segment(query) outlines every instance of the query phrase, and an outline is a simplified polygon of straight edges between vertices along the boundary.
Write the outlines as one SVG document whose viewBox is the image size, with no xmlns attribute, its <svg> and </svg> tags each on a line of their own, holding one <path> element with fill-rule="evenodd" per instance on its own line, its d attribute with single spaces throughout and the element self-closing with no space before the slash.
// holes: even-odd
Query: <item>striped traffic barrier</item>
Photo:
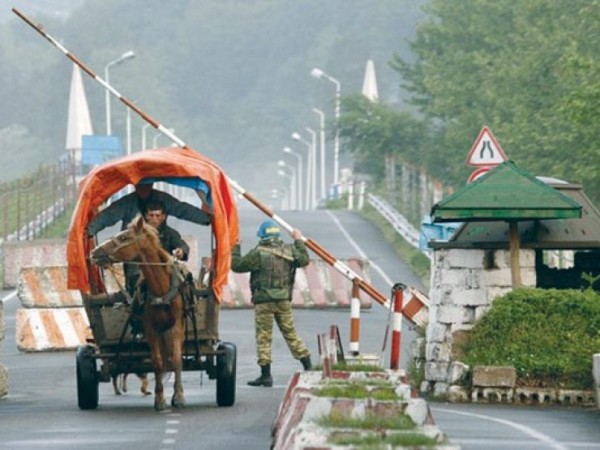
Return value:
<svg viewBox="0 0 600 450">
<path fill-rule="evenodd" d="M 351 311 L 350 334 L 350 342 L 349 347 L 350 355 L 355 356 L 359 354 L 360 326 L 360 311 L 361 305 L 359 297 L 358 299 L 359 292 L 358 287 L 355 283 L 352 290 Z"/>
<path fill-rule="evenodd" d="M 86 340 L 92 337 L 87 316 L 83 308 L 47 308 L 43 309 L 33 308 L 18 308 L 16 319 L 16 343 L 19 350 L 27 352 L 35 352 L 53 350 L 71 350 L 86 343 Z"/>
<path fill-rule="evenodd" d="M 409 287 L 408 291 L 410 295 L 408 301 L 404 302 L 403 309 L 403 315 L 413 323 L 422 328 L 425 328 L 427 324 L 429 316 L 429 304 L 430 304 L 428 296 L 414 287 Z"/>
</svg>

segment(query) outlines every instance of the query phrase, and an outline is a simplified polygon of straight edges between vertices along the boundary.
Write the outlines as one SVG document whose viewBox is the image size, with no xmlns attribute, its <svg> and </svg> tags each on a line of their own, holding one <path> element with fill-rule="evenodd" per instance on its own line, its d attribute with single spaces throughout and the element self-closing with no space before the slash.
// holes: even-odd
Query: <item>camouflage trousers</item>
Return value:
<svg viewBox="0 0 600 450">
<path fill-rule="evenodd" d="M 272 363 L 271 350 L 273 327 L 273 321 L 275 320 L 294 358 L 298 360 L 306 356 L 310 356 L 310 352 L 298 334 L 295 329 L 293 318 L 291 302 L 289 301 L 274 302 L 255 304 L 255 333 L 257 348 L 257 354 L 258 364 L 262 366 Z"/>
</svg>

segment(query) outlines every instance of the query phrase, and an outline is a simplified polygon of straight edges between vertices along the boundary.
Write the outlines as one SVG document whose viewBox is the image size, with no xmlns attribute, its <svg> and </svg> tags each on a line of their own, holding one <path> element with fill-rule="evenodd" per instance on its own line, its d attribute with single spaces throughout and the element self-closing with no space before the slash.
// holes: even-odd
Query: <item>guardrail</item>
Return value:
<svg viewBox="0 0 600 450">
<path fill-rule="evenodd" d="M 419 241 L 420 231 L 415 228 L 406 218 L 384 200 L 372 194 L 367 194 L 367 202 L 391 224 L 395 231 L 399 233 L 404 240 L 417 249 L 419 249 Z M 427 252 L 421 252 L 430 259 L 431 255 Z"/>
</svg>

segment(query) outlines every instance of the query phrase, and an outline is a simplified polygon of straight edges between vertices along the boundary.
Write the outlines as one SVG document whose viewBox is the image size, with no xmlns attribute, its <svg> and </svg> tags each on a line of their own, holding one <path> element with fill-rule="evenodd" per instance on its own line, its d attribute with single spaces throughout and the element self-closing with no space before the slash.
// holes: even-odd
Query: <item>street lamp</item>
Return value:
<svg viewBox="0 0 600 450">
<path fill-rule="evenodd" d="M 290 187 L 289 191 L 287 189 L 286 192 L 289 192 L 288 200 L 288 208 L 293 210 L 294 208 L 295 210 L 295 198 L 294 200 L 295 191 L 294 187 L 296 181 L 295 180 L 289 173 L 281 169 L 277 171 L 279 175 L 285 178 L 290 178 Z"/>
<path fill-rule="evenodd" d="M 339 81 L 326 73 L 322 70 L 318 68 L 313 68 L 311 72 L 312 76 L 319 79 L 324 78 L 335 84 L 336 88 L 336 95 L 335 114 L 336 128 L 334 144 L 334 184 L 338 185 L 339 157 L 339 129 L 340 109 L 341 89 L 341 85 Z"/>
<path fill-rule="evenodd" d="M 146 145 L 146 131 L 148 127 L 152 126 L 151 124 L 147 123 L 142 128 L 142 145 L 141 143 L 142 150 L 146 150 L 147 146 Z"/>
<path fill-rule="evenodd" d="M 291 199 L 290 204 L 291 209 L 297 209 L 297 179 L 296 169 L 294 167 L 287 164 L 282 160 L 278 160 L 278 165 L 283 169 L 287 168 L 291 170 L 291 182 L 290 195 Z"/>
<path fill-rule="evenodd" d="M 155 135 L 153 138 L 153 148 L 157 148 L 157 141 L 159 137 L 163 136 L 163 134 L 164 133 L 160 132 L 156 134 Z M 174 130 L 173 128 L 169 128 L 168 131 L 172 133 L 174 132 Z"/>
<path fill-rule="evenodd" d="M 311 191 L 310 193 L 311 185 L 311 181 L 312 159 L 312 147 L 311 142 L 306 141 L 299 133 L 295 132 L 291 135 L 292 139 L 302 142 L 307 145 L 308 149 L 306 181 L 305 204 L 305 209 L 311 209 Z"/>
<path fill-rule="evenodd" d="M 316 209 L 316 203 L 317 205 L 316 196 L 317 196 L 316 189 L 317 184 L 316 179 L 317 170 L 316 165 L 317 156 L 316 149 L 316 132 L 309 127 L 305 127 L 305 129 L 311 136 L 311 158 L 312 162 L 311 169 L 311 199 L 312 209 Z"/>
<path fill-rule="evenodd" d="M 325 117 L 324 112 L 316 108 L 311 109 L 319 116 L 320 120 L 320 161 L 321 165 L 320 170 L 321 197 L 321 199 L 326 199 L 326 182 L 325 175 L 326 159 L 325 155 L 326 151 L 325 144 Z"/>
<path fill-rule="evenodd" d="M 302 202 L 303 196 L 302 192 L 303 190 L 302 177 L 303 169 L 302 160 L 302 156 L 298 153 L 294 151 L 289 147 L 284 147 L 283 150 L 284 153 L 290 154 L 296 157 L 298 161 L 297 182 L 298 180 L 298 209 L 301 210 L 303 209 L 303 200 Z"/>
<path fill-rule="evenodd" d="M 104 69 L 105 79 L 106 84 L 109 85 L 109 68 L 114 65 L 118 65 L 128 59 L 135 58 L 135 53 L 131 50 L 124 53 L 118 58 L 110 62 L 106 65 Z M 105 91 L 106 115 L 106 127 L 107 135 L 112 135 L 111 124 L 111 118 L 110 97 L 110 93 L 107 88 Z"/>
</svg>

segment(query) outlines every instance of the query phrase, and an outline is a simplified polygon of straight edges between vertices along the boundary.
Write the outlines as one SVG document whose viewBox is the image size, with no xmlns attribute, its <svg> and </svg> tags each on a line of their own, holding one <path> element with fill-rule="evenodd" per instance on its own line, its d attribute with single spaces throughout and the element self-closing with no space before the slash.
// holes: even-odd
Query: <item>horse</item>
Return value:
<svg viewBox="0 0 600 450">
<path fill-rule="evenodd" d="M 156 411 L 163 411 L 166 407 L 162 375 L 168 370 L 167 362 L 175 375 L 174 391 L 171 401 L 172 407 L 180 408 L 185 405 L 182 381 L 182 353 L 185 335 L 185 305 L 180 289 L 179 269 L 175 265 L 173 258 L 161 246 L 157 230 L 145 222 L 142 216 L 138 216 L 122 231 L 93 249 L 90 254 L 91 261 L 96 265 L 105 266 L 120 262 L 138 262 L 147 286 L 142 315 L 144 335 L 150 347 L 152 364 L 155 377 L 155 394 L 154 407 Z"/>
</svg>

